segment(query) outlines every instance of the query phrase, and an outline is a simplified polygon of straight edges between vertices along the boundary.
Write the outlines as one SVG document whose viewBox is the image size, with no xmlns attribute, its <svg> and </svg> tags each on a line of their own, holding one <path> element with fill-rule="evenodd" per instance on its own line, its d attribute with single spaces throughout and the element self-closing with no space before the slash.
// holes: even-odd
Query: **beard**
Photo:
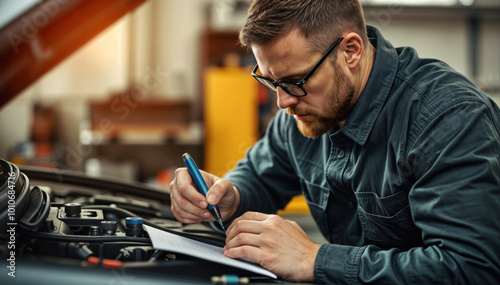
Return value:
<svg viewBox="0 0 500 285">
<path fill-rule="evenodd" d="M 325 114 L 323 115 L 311 110 L 307 110 L 296 107 L 288 107 L 286 110 L 287 114 L 294 115 L 309 115 L 310 117 L 303 120 L 297 120 L 297 126 L 300 132 L 305 136 L 311 138 L 317 138 L 335 128 L 340 126 L 340 123 L 346 120 L 352 108 L 352 100 L 354 96 L 354 85 L 349 80 L 345 74 L 342 73 L 337 76 L 337 85 L 339 88 L 328 97 L 327 106 Z M 341 90 L 341 86 L 344 86 L 344 90 Z M 343 96 L 340 94 L 346 94 Z"/>
</svg>

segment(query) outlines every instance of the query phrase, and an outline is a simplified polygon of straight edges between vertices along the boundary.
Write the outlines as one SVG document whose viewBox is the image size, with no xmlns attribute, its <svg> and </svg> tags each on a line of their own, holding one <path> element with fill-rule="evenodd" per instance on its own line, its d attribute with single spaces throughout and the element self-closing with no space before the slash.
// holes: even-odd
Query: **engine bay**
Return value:
<svg viewBox="0 0 500 285">
<path fill-rule="evenodd" d="M 31 281 L 40 284 L 52 284 L 66 280 L 74 284 L 88 284 L 89 280 L 103 274 L 97 283 L 104 284 L 116 283 L 125 272 L 128 277 L 142 284 L 167 280 L 190 284 L 210 283 L 210 277 L 227 274 L 236 274 L 246 276 L 243 270 L 209 262 L 181 254 L 154 249 L 148 235 L 142 225 L 146 225 L 210 244 L 223 246 L 225 236 L 212 228 L 207 224 L 183 224 L 177 221 L 170 211 L 170 192 L 134 182 L 125 182 L 112 179 L 90 177 L 83 174 L 55 169 L 49 169 L 25 166 L 19 167 L 7 161 L 0 159 L 1 239 L 0 252 L 7 262 L 6 271 L 0 279 L 9 280 L 9 284 L 26 284 Z M 257 280 L 268 282 L 277 282 L 256 276 Z M 92 273 L 89 278 L 89 269 Z"/>
</svg>

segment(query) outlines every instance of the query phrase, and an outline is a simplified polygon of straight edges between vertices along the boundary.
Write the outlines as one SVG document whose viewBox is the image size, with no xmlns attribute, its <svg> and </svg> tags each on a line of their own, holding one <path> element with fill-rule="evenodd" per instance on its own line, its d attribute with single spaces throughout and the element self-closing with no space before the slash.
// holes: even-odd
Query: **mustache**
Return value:
<svg viewBox="0 0 500 285">
<path fill-rule="evenodd" d="M 290 115 L 314 115 L 314 113 L 309 111 L 307 111 L 303 109 L 295 107 L 289 107 L 286 109 L 286 113 Z"/>
</svg>

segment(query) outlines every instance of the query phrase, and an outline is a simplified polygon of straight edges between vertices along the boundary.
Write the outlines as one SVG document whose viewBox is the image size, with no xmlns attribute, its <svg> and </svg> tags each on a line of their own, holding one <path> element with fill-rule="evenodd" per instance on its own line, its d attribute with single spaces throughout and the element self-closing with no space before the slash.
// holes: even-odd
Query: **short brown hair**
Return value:
<svg viewBox="0 0 500 285">
<path fill-rule="evenodd" d="M 363 11 L 361 5 L 358 0 L 254 0 L 248 11 L 247 21 L 240 31 L 239 38 L 241 44 L 246 47 L 264 45 L 286 34 L 292 30 L 298 28 L 300 32 L 307 38 L 311 40 L 312 49 L 322 52 L 326 49 L 339 37 L 345 32 L 355 32 L 367 43 L 366 29 Z"/>
</svg>

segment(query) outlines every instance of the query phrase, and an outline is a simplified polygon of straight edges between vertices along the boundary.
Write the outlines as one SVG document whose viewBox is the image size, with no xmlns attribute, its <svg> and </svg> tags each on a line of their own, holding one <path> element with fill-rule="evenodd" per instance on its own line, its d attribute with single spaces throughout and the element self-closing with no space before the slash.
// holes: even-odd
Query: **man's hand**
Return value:
<svg viewBox="0 0 500 285">
<path fill-rule="evenodd" d="M 282 217 L 275 215 L 269 215 L 253 212 L 248 212 L 234 220 L 227 230 L 226 246 L 224 248 L 224 255 L 233 258 L 247 258 L 255 261 L 265 268 L 285 279 L 295 281 L 314 281 L 314 265 L 316 256 L 320 246 L 312 241 L 296 222 L 283 219 Z"/>
<path fill-rule="evenodd" d="M 213 205 L 217 205 L 220 211 L 223 221 L 230 220 L 238 208 L 240 201 L 239 191 L 227 180 L 223 179 L 202 171 L 200 171 L 209 188 L 206 198 L 193 186 L 193 182 L 187 168 L 180 168 L 175 171 L 175 179 L 170 183 L 171 199 L 171 210 L 177 220 L 183 223 L 196 223 L 208 221 L 215 221 L 210 212 L 206 209 L 208 204 Z"/>
</svg>

